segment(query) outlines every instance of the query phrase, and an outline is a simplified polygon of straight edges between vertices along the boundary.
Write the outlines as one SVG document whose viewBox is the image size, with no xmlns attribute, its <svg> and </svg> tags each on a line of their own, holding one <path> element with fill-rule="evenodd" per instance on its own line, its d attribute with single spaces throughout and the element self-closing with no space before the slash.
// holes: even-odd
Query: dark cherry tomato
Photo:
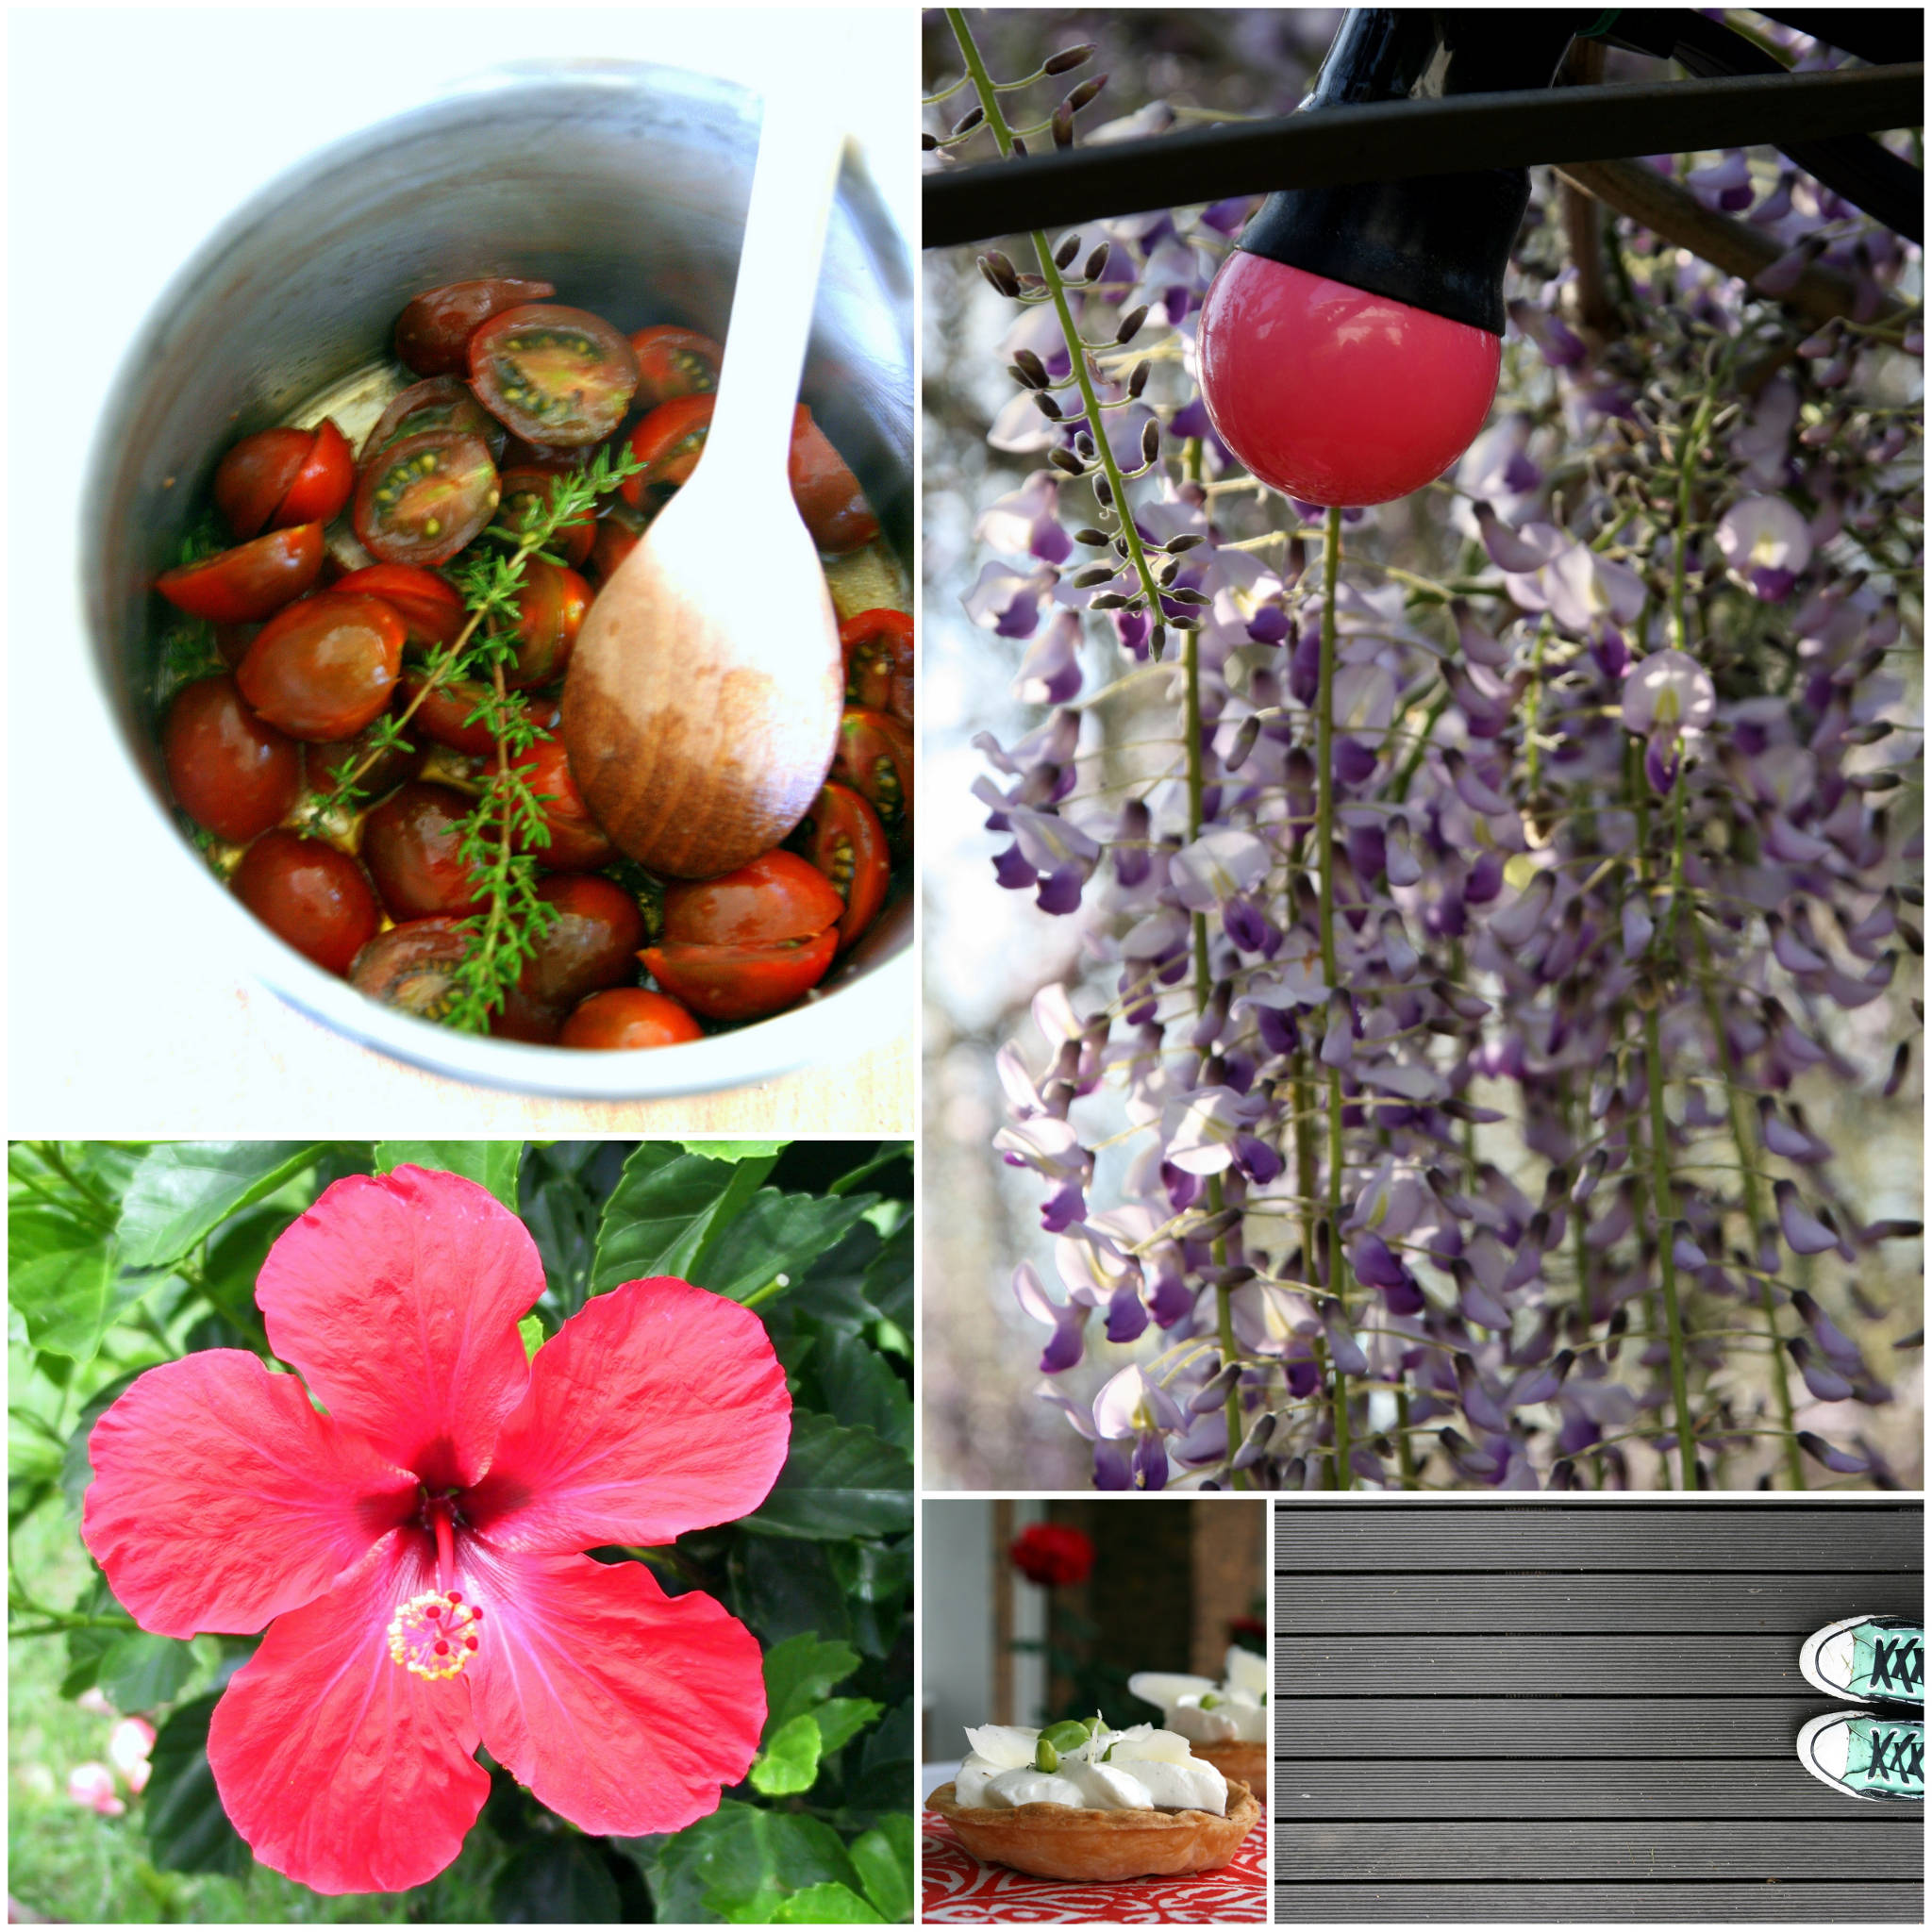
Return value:
<svg viewBox="0 0 1932 1932">
<path fill-rule="evenodd" d="M 314 441 L 313 431 L 276 426 L 244 438 L 225 453 L 216 470 L 212 489 L 215 504 L 237 539 L 250 539 L 265 529 L 303 468 Z"/>
<path fill-rule="evenodd" d="M 501 475 L 501 500 L 493 522 L 513 533 L 520 532 L 533 507 L 548 508 L 555 480 L 553 474 L 537 468 L 507 468 Z M 573 570 L 583 564 L 590 555 L 595 539 L 596 520 L 592 511 L 561 525 L 552 542 Z"/>
<path fill-rule="evenodd" d="M 355 958 L 350 974 L 352 985 L 380 1004 L 433 1021 L 441 1020 L 448 1010 L 455 990 L 457 970 L 468 951 L 469 939 L 457 919 L 438 917 L 403 923 L 371 940 Z"/>
<path fill-rule="evenodd" d="M 710 394 L 693 394 L 676 398 L 653 409 L 631 430 L 629 453 L 646 466 L 619 486 L 624 499 L 635 508 L 652 508 L 667 491 L 681 485 L 694 470 L 708 436 L 716 400 Z"/>
<path fill-rule="evenodd" d="M 662 935 L 665 942 L 749 945 L 812 938 L 839 921 L 844 908 L 839 892 L 821 871 L 793 853 L 774 849 L 730 873 L 701 880 L 673 882 L 665 891 Z"/>
<path fill-rule="evenodd" d="M 237 625 L 220 624 L 213 626 L 215 642 L 219 653 L 231 669 L 239 666 L 262 626 L 258 624 Z"/>
<path fill-rule="evenodd" d="M 638 384 L 638 364 L 626 340 L 599 317 L 568 307 L 527 304 L 493 315 L 468 338 L 468 375 L 479 399 L 513 433 L 535 444 L 577 447 L 601 441 L 620 425 Z"/>
<path fill-rule="evenodd" d="M 601 591 L 634 547 L 648 525 L 649 519 L 621 502 L 611 500 L 597 522 L 593 542 L 585 567 L 592 584 Z"/>
<path fill-rule="evenodd" d="M 403 620 L 387 602 L 370 596 L 325 591 L 285 609 L 256 637 L 236 675 L 242 694 L 259 714 L 292 736 L 318 743 L 354 737 L 385 709 L 397 678 L 406 631 Z"/>
<path fill-rule="evenodd" d="M 909 724 L 913 716 L 914 666 L 914 633 L 911 616 L 894 609 L 880 608 L 858 612 L 841 626 L 840 637 L 844 660 L 848 703 L 855 707 L 888 712 Z"/>
<path fill-rule="evenodd" d="M 198 562 L 169 571 L 157 579 L 156 589 L 178 608 L 194 617 L 224 624 L 258 623 L 267 618 L 308 591 L 317 580 L 324 556 L 324 527 L 318 523 L 277 530 Z"/>
<path fill-rule="evenodd" d="M 788 468 L 792 492 L 805 524 L 823 552 L 841 554 L 861 547 L 878 535 L 879 525 L 853 472 L 812 419 L 808 408 L 798 405 Z"/>
<path fill-rule="evenodd" d="M 558 872 L 589 872 L 609 864 L 618 855 L 615 846 L 589 810 L 571 772 L 561 738 L 552 737 L 540 741 L 515 761 L 531 791 L 542 801 L 541 808 L 551 835 L 550 843 L 537 854 L 542 865 Z"/>
<path fill-rule="evenodd" d="M 497 741 L 478 717 L 482 704 L 492 694 L 490 688 L 474 679 L 444 679 L 429 689 L 417 704 L 409 724 L 430 741 L 474 757 L 487 757 L 494 753 Z M 405 670 L 399 681 L 399 692 L 405 704 L 415 703 L 425 682 L 420 673 Z"/>
<path fill-rule="evenodd" d="M 507 438 L 503 426 L 479 405 L 466 384 L 453 375 L 443 375 L 408 387 L 393 399 L 365 441 L 358 458 L 358 466 L 366 465 L 379 451 L 408 437 L 438 430 L 475 435 L 497 453 Z"/>
<path fill-rule="evenodd" d="M 263 924 L 301 953 L 333 974 L 346 975 L 359 952 L 377 933 L 382 919 L 376 898 L 359 866 L 333 845 L 274 829 L 255 840 L 244 856 L 233 880 L 237 895 Z"/>
<path fill-rule="evenodd" d="M 412 720 L 403 741 L 381 752 L 355 779 L 363 799 L 376 798 L 419 774 L 427 753 L 421 735 L 413 728 L 417 721 Z M 348 773 L 357 771 L 368 755 L 379 720 L 351 738 L 311 744 L 306 756 L 310 783 L 318 789 L 331 789 Z"/>
<path fill-rule="evenodd" d="M 876 710 L 849 707 L 843 712 L 830 776 L 858 792 L 874 807 L 894 852 L 903 856 L 910 847 L 914 780 L 910 731 L 900 720 Z"/>
<path fill-rule="evenodd" d="M 444 579 L 425 569 L 407 564 L 380 563 L 347 573 L 330 586 L 331 591 L 378 596 L 391 605 L 405 621 L 409 644 L 426 648 L 450 643 L 459 635 L 468 617 L 461 594 Z"/>
<path fill-rule="evenodd" d="M 447 430 L 434 430 L 401 439 L 381 451 L 363 468 L 355 496 L 354 524 L 357 536 L 371 553 L 384 562 L 429 566 L 442 563 L 459 552 L 489 522 L 500 500 L 498 475 L 486 443 L 476 436 Z"/>
<path fill-rule="evenodd" d="M 396 325 L 394 341 L 397 358 L 417 374 L 427 376 L 463 371 L 467 366 L 467 347 L 472 334 L 493 316 L 515 306 L 542 301 L 557 291 L 549 282 L 492 277 L 447 285 L 417 296 L 405 308 Z"/>
<path fill-rule="evenodd" d="M 355 482 L 355 464 L 350 446 L 332 419 L 325 418 L 312 433 L 312 443 L 293 482 L 270 520 L 277 527 L 314 522 L 326 524 L 339 515 L 347 502 Z"/>
<path fill-rule="evenodd" d="M 589 453 L 583 446 L 570 447 L 533 443 L 522 438 L 505 433 L 505 446 L 498 460 L 504 470 L 522 469 L 537 471 L 552 475 L 583 468 Z"/>
<path fill-rule="evenodd" d="M 661 1047 L 703 1039 L 702 1030 L 686 1008 L 663 993 L 634 988 L 620 988 L 592 994 L 575 1010 L 561 1029 L 559 1043 L 565 1047 L 598 1050 L 627 1050 Z"/>
<path fill-rule="evenodd" d="M 535 689 L 554 682 L 562 676 L 593 596 L 590 585 L 575 572 L 533 556 L 526 560 L 524 582 L 517 594 L 520 612 L 516 656 L 506 667 L 506 681 L 514 689 Z"/>
<path fill-rule="evenodd" d="M 623 985 L 636 974 L 636 955 L 646 940 L 645 921 L 635 899 L 613 882 L 591 874 L 546 877 L 537 888 L 537 898 L 556 908 L 558 915 L 525 963 L 516 987 L 491 1026 L 499 1036 L 541 1041 L 555 1041 L 570 1010 L 589 994 Z"/>
<path fill-rule="evenodd" d="M 724 351 L 715 341 L 693 330 L 667 324 L 640 329 L 628 338 L 639 366 L 640 379 L 634 402 L 647 411 L 677 397 L 715 391 Z"/>
<path fill-rule="evenodd" d="M 838 927 L 830 926 L 814 938 L 763 945 L 741 945 L 675 942 L 644 949 L 639 956 L 659 985 L 701 1016 L 717 1020 L 742 1020 L 765 1016 L 792 1004 L 823 977 L 838 948 Z"/>
<path fill-rule="evenodd" d="M 164 761 L 176 802 L 198 824 L 235 843 L 246 843 L 280 822 L 300 796 L 303 778 L 302 746 L 249 709 L 232 675 L 217 675 L 185 685 L 172 701 L 161 734 Z"/>
<path fill-rule="evenodd" d="M 827 782 L 792 837 L 797 851 L 830 880 L 845 904 L 838 925 L 841 951 L 852 945 L 870 926 L 883 906 L 890 883 L 891 862 L 887 841 L 877 815 L 865 798 L 842 784 Z"/>
<path fill-rule="evenodd" d="M 361 855 L 386 908 L 398 923 L 441 915 L 462 917 L 483 904 L 477 883 L 459 854 L 460 824 L 472 808 L 462 794 L 447 787 L 413 780 L 371 809 L 364 822 Z"/>
</svg>

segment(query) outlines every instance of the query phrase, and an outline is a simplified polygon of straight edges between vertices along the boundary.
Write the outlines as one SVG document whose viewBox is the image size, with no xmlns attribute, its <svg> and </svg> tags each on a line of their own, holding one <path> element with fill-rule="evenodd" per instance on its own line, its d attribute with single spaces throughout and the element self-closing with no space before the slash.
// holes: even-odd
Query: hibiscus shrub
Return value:
<svg viewBox="0 0 1932 1932">
<path fill-rule="evenodd" d="M 250 1877 L 258 1864 L 321 1894 L 387 1892 L 377 1917 L 545 1922 L 896 1922 L 910 1914 L 910 1159 L 904 1144 L 434 1142 L 120 1144 L 27 1142 L 10 1149 L 11 1529 L 63 1509 L 87 1549 L 85 1587 L 62 1600 L 16 1558 L 8 1599 L 17 1640 L 65 1642 L 60 1696 L 144 1717 L 156 1729 L 125 1807 L 111 1789 L 75 1793 L 108 1833 L 142 1828 L 158 1872 Z"/>
</svg>

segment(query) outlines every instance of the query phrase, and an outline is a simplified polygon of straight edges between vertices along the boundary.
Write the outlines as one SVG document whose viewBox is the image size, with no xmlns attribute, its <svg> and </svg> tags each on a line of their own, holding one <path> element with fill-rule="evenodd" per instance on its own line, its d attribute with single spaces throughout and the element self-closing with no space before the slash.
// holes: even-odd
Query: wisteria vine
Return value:
<svg viewBox="0 0 1932 1932">
<path fill-rule="evenodd" d="M 1014 1291 L 1050 1333 L 1040 1367 L 1052 1379 L 1078 1364 L 1096 1319 L 1111 1343 L 1158 1341 L 1081 1403 L 1045 1385 L 1091 1449 L 1099 1487 L 1711 1487 L 1739 1466 L 1788 1485 L 1898 1480 L 1861 1415 L 1893 1397 L 1867 1349 L 1917 1349 L 1859 1262 L 1921 1223 L 1862 1214 L 1792 1089 L 1807 1071 L 1890 1099 L 1910 1076 L 1921 948 L 1922 343 L 1919 253 L 1773 154 L 1701 156 L 1680 185 L 1780 247 L 1751 287 L 1541 175 L 1510 273 L 1510 333 L 1496 411 L 1452 477 L 1386 512 L 1288 505 L 1245 475 L 1214 436 L 1193 379 L 1192 321 L 1252 199 L 1033 235 L 1031 270 L 990 250 L 979 267 L 1019 311 L 1003 345 L 1018 391 L 988 440 L 1044 463 L 981 515 L 973 621 L 1028 645 L 1018 689 L 1049 708 L 1017 743 L 981 736 L 997 882 L 1080 918 L 1105 974 L 1042 989 L 1032 1007 L 1050 1058 L 1002 1050 L 1003 1158 L 1041 1177 L 1061 1294 L 1023 1263 Z M 926 139 L 936 166 L 1073 135 L 1102 82 L 1090 77 L 1029 127 L 1008 108 L 1094 52 L 1072 47 L 1012 84 L 992 78 L 963 13 L 948 12 L 962 58 L 967 109 Z M 1117 1203 L 1093 1200 L 1095 1138 L 1080 1102 L 1107 1087 L 1135 1154 Z M 1852 292 L 1824 325 L 1781 301 L 1815 270 Z M 1090 691 L 1084 640 L 1115 643 L 1125 669 Z M 1831 1405 L 1829 1432 L 1798 1424 L 1811 1404 Z"/>
</svg>

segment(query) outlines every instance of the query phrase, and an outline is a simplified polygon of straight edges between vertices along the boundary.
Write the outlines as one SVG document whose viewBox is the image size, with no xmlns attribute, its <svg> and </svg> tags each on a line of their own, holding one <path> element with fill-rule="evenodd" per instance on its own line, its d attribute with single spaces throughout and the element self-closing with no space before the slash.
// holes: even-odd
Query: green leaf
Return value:
<svg viewBox="0 0 1932 1932">
<path fill-rule="evenodd" d="M 196 1662 L 191 1643 L 137 1630 L 114 1635 L 99 1664 L 96 1680 L 110 1702 L 122 1712 L 148 1712 L 176 1698 L 194 1674 Z"/>
<path fill-rule="evenodd" d="M 849 1195 L 862 1184 L 901 1159 L 911 1160 L 912 1147 L 910 1141 L 891 1141 L 880 1143 L 874 1154 L 862 1164 L 832 1183 L 827 1191 L 834 1195 Z"/>
<path fill-rule="evenodd" d="M 891 1707 L 875 1729 L 867 1734 L 861 1755 L 858 1784 L 871 1802 L 883 1808 L 909 1805 L 913 1747 L 912 1700 L 909 1696 Z"/>
<path fill-rule="evenodd" d="M 748 1773 L 753 1788 L 769 1797 L 807 1792 L 816 1781 L 823 1746 L 818 1724 L 811 1715 L 805 1714 L 790 1719 L 774 1732 Z"/>
<path fill-rule="evenodd" d="M 843 1698 L 830 1700 L 815 1707 L 811 1714 L 819 1731 L 822 1754 L 828 1755 L 840 1748 L 883 1713 L 884 1706 L 865 1698 Z"/>
<path fill-rule="evenodd" d="M 877 1826 L 860 1835 L 849 1847 L 851 1858 L 859 1874 L 867 1897 L 887 1922 L 909 1922 L 912 1912 L 913 1818 L 906 1811 L 886 1812 Z"/>
<path fill-rule="evenodd" d="M 540 1318 L 533 1315 L 521 1320 L 518 1324 L 518 1330 L 526 1352 L 526 1359 L 534 1357 L 545 1340 L 542 1324 Z"/>
<path fill-rule="evenodd" d="M 738 1141 L 679 1141 L 676 1144 L 691 1154 L 717 1161 L 733 1162 L 774 1158 L 792 1143 L 788 1140 Z"/>
<path fill-rule="evenodd" d="M 908 1389 L 885 1359 L 857 1333 L 836 1333 L 823 1337 L 815 1359 L 820 1385 L 828 1411 L 842 1424 L 868 1427 L 881 1439 L 910 1454 L 912 1433 L 912 1404 Z"/>
<path fill-rule="evenodd" d="M 451 1173 L 482 1185 L 514 1213 L 518 1208 L 517 1179 L 525 1144 L 520 1141 L 386 1141 L 375 1143 L 375 1171 L 386 1174 L 405 1164 Z"/>
<path fill-rule="evenodd" d="M 863 1653 L 879 1657 L 889 1656 L 895 1644 L 910 1590 L 911 1554 L 908 1543 L 897 1547 L 860 1540 L 828 1545 L 826 1554 L 834 1576 L 852 1607 L 853 1639 Z"/>
<path fill-rule="evenodd" d="M 623 1915 L 618 1886 L 595 1841 L 579 1836 L 548 1836 L 530 1840 L 516 1848 L 495 1876 L 491 1889 L 491 1907 L 497 1922 L 507 1924 L 619 1923 Z"/>
<path fill-rule="evenodd" d="M 883 1241 L 880 1248 L 867 1265 L 861 1281 L 866 1299 L 886 1318 L 905 1328 L 911 1321 L 913 1283 L 913 1224 L 909 1215 Z"/>
<path fill-rule="evenodd" d="M 142 1159 L 124 1199 L 119 1230 L 120 1259 L 125 1266 L 136 1269 L 164 1266 L 187 1255 L 229 1216 L 274 1191 L 315 1161 L 319 1143 L 284 1141 L 175 1142 L 156 1147 Z"/>
<path fill-rule="evenodd" d="M 646 1142 L 633 1151 L 603 1210 L 591 1269 L 589 1293 L 602 1293 L 629 1280 L 665 1274 L 684 1277 L 727 1192 L 750 1175 L 754 1189 L 771 1163 L 752 1159 L 733 1164 L 682 1152 L 673 1144 Z"/>
<path fill-rule="evenodd" d="M 154 1863 L 161 1869 L 181 1872 L 214 1872 L 238 1876 L 250 1871 L 253 1861 L 248 1849 L 224 1813 L 207 1757 L 207 1728 L 219 1693 L 209 1693 L 180 1706 L 160 1728 L 150 1757 L 151 1775 L 143 1800 L 144 1820 Z"/>
<path fill-rule="evenodd" d="M 735 1611 L 767 1642 L 815 1632 L 842 1636 L 851 1634 L 851 1607 L 831 1565 L 826 1545 L 754 1536 L 741 1540 L 733 1557 Z"/>
<path fill-rule="evenodd" d="M 911 1463 L 905 1454 L 865 1428 L 843 1428 L 826 1417 L 806 1411 L 793 1411 L 790 1453 L 776 1484 L 758 1512 L 743 1521 L 741 1528 L 759 1534 L 826 1540 L 895 1534 L 911 1525 Z"/>
<path fill-rule="evenodd" d="M 266 1327 L 255 1300 L 256 1283 L 269 1251 L 294 1217 L 288 1206 L 260 1206 L 229 1219 L 209 1241 L 201 1278 L 204 1295 L 222 1317 L 266 1353 Z"/>
<path fill-rule="evenodd" d="M 771 1924 L 829 1924 L 884 1923 L 877 1914 L 848 1887 L 835 1883 L 826 1883 L 800 1890 L 781 1904 L 774 1913 Z"/>
<path fill-rule="evenodd" d="M 700 1285 L 743 1302 L 783 1276 L 793 1282 L 858 1224 L 876 1197 L 866 1195 L 841 1200 L 765 1189 L 758 1191 L 702 1256 L 690 1277 Z"/>
<path fill-rule="evenodd" d="M 528 1179 L 536 1162 L 525 1162 L 522 1216 L 541 1256 L 550 1298 L 561 1319 L 567 1319 L 581 1307 L 590 1280 L 598 1227 L 598 1203 L 575 1173 L 546 1172 L 533 1186 Z"/>
<path fill-rule="evenodd" d="M 774 1644 L 766 1653 L 763 1669 L 769 1713 L 764 1734 L 767 1740 L 785 1724 L 822 1702 L 833 1687 L 856 1671 L 862 1660 L 857 1651 L 843 1641 L 824 1641 L 808 1631 Z"/>
<path fill-rule="evenodd" d="M 33 1346 L 84 1362 L 94 1356 L 106 1321 L 111 1268 L 107 1231 L 56 1208 L 16 1205 L 10 1208 L 8 1234 L 10 1304 L 23 1320 Z"/>
<path fill-rule="evenodd" d="M 857 1889 L 858 1874 L 838 1836 L 829 1826 L 806 1815 L 764 1809 L 725 1799 L 716 1812 L 665 1840 L 647 1875 L 659 1923 L 762 1923 L 790 1895 L 827 1882 Z"/>
</svg>

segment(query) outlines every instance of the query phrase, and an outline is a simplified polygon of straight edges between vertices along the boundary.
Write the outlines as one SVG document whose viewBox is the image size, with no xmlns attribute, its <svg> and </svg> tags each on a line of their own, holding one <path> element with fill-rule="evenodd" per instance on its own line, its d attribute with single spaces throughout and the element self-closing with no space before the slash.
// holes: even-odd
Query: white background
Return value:
<svg viewBox="0 0 1932 1932">
<path fill-rule="evenodd" d="M 241 204 L 304 156 L 508 60 L 564 57 L 647 59 L 696 69 L 752 87 L 813 85 L 858 137 L 902 233 L 917 236 L 915 9 L 527 8 L 17 9 L 8 15 L 9 335 L 30 361 L 8 369 L 8 730 L 9 1077 L 13 1131 L 68 1137 L 451 1130 L 514 1133 L 549 1125 L 618 1125 L 614 1109 L 557 1108 L 489 1094 L 404 1070 L 298 1017 L 246 976 L 235 933 L 181 913 L 179 854 L 113 737 L 85 643 L 77 577 L 81 480 L 92 434 L 122 357 L 165 283 Z M 709 1125 L 753 1125 L 724 1110 Z"/>
</svg>

